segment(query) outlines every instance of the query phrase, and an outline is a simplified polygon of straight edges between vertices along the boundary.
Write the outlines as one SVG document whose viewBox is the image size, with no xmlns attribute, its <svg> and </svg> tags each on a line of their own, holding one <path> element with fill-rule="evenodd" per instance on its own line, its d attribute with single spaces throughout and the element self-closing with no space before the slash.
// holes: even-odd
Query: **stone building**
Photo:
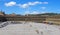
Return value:
<svg viewBox="0 0 60 35">
<path fill-rule="evenodd" d="M 8 21 L 7 20 L 5 17 L 5 13 L 1 11 L 0 12 L 0 22 Z"/>
<path fill-rule="evenodd" d="M 23 16 L 14 14 L 8 14 L 10 15 L 3 13 L 5 12 L 0 12 L 0 22 L 3 21 L 1 22 L 8 21 L 28 21 L 37 22 L 41 22 L 39 23 L 44 22 L 49 23 L 60 24 L 60 15 L 50 16 L 45 16 L 47 15 L 43 16 L 28 16 L 30 15 L 26 16 L 27 15 Z"/>
<path fill-rule="evenodd" d="M 48 16 L 46 19 L 47 24 L 49 21 L 51 23 L 60 25 L 60 15 L 56 15 L 54 16 Z"/>
<path fill-rule="evenodd" d="M 28 21 L 39 22 L 45 21 L 45 18 L 47 17 L 41 16 L 24 16 L 18 15 L 17 17 L 17 15 L 13 13 L 14 14 L 9 14 L 9 15 L 2 12 L 0 12 L 0 20 L 3 21 Z M 4 19 L 1 19 L 2 18 Z"/>
</svg>

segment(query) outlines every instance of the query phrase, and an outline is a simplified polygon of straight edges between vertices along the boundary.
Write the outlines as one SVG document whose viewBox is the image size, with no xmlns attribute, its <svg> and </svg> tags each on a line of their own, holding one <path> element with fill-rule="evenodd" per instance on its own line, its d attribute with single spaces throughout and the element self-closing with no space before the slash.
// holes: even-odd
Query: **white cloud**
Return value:
<svg viewBox="0 0 60 35">
<path fill-rule="evenodd" d="M 28 5 L 32 5 L 41 4 L 48 4 L 48 2 L 42 2 L 37 1 L 33 2 L 28 2 Z"/>
<path fill-rule="evenodd" d="M 38 1 L 34 2 L 28 2 L 28 5 L 35 5 L 41 3 Z"/>
<path fill-rule="evenodd" d="M 30 6 L 27 4 L 18 4 L 18 6 L 22 7 L 20 8 L 26 8 Z"/>
<path fill-rule="evenodd" d="M 25 4 L 19 4 L 17 5 L 23 8 L 26 8 L 33 5 L 39 4 L 39 2 L 37 1 L 35 2 L 29 2 Z"/>
<path fill-rule="evenodd" d="M 40 1 L 30 2 L 22 4 L 16 4 L 16 2 L 12 1 L 4 4 L 6 5 L 4 6 L 14 6 L 14 5 L 18 6 L 22 8 L 26 8 L 30 6 L 33 6 L 39 4 L 48 4 L 48 2 L 38 2 Z"/>
<path fill-rule="evenodd" d="M 46 12 L 42 12 L 39 14 L 48 13 Z"/>
<path fill-rule="evenodd" d="M 42 10 L 45 10 L 47 8 L 45 7 L 41 7 Z"/>
<path fill-rule="evenodd" d="M 34 12 L 31 12 L 31 14 L 40 14 L 40 13 L 36 11 L 32 11 Z"/>
<path fill-rule="evenodd" d="M 33 12 L 27 11 L 26 10 L 24 14 L 40 14 L 40 12 L 36 11 L 31 11 Z"/>
<path fill-rule="evenodd" d="M 48 2 L 43 2 L 43 4 L 48 4 Z"/>
<path fill-rule="evenodd" d="M 30 11 L 25 11 L 24 15 L 25 14 L 30 14 Z"/>
<path fill-rule="evenodd" d="M 27 7 L 35 5 L 41 3 L 37 1 L 35 2 L 29 2 L 25 4 L 19 4 L 17 5 L 23 8 L 27 8 Z"/>
<path fill-rule="evenodd" d="M 4 4 L 6 5 L 4 6 L 11 6 L 16 5 L 16 2 L 12 1 Z"/>
<path fill-rule="evenodd" d="M 23 8 L 27 8 L 27 7 L 39 4 L 48 4 L 48 2 L 42 2 L 37 1 L 33 2 L 29 2 L 24 4 L 19 4 L 17 5 Z"/>
</svg>

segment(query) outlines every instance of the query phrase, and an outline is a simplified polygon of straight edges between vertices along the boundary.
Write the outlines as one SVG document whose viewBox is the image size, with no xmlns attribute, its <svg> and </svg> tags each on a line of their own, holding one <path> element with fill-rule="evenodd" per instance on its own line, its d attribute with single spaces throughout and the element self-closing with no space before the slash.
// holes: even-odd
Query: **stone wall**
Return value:
<svg viewBox="0 0 60 35">
<path fill-rule="evenodd" d="M 8 22 L 9 21 L 28 21 L 39 22 L 45 21 L 45 18 L 47 17 L 35 16 L 13 16 L 15 17 L 11 16 L 5 16 Z"/>
<path fill-rule="evenodd" d="M 60 25 L 60 16 L 50 16 L 46 18 L 46 22 L 51 22 L 51 23 Z"/>
</svg>

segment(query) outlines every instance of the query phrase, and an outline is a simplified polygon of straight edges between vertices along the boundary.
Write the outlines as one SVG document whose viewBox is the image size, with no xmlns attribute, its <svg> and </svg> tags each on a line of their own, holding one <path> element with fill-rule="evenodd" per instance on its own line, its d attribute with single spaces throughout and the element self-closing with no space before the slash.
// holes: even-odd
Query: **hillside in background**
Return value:
<svg viewBox="0 0 60 35">
<path fill-rule="evenodd" d="M 43 15 L 46 16 L 44 15 L 49 16 L 60 15 L 60 14 L 56 13 L 43 13 L 41 14 L 28 14 L 28 16 L 41 16 Z"/>
<path fill-rule="evenodd" d="M 25 14 L 25 15 L 13 13 L 9 14 L 7 14 L 3 11 L 1 9 L 0 14 L 1 15 L 10 15 L 21 16 L 43 16 L 41 15 L 45 16 L 45 15 L 49 16 L 56 15 L 60 15 L 60 13 L 46 13 L 34 14 Z"/>
</svg>

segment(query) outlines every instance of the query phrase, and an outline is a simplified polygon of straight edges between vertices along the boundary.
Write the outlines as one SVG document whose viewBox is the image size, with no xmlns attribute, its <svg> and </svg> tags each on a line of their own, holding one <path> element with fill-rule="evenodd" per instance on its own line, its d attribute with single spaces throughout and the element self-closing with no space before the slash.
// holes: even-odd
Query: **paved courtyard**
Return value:
<svg viewBox="0 0 60 35">
<path fill-rule="evenodd" d="M 22 24 L 9 24 L 6 26 L 2 28 L 0 28 L 0 35 L 60 35 L 60 26 L 52 25 L 45 24 L 41 23 L 27 22 L 22 22 Z"/>
</svg>

